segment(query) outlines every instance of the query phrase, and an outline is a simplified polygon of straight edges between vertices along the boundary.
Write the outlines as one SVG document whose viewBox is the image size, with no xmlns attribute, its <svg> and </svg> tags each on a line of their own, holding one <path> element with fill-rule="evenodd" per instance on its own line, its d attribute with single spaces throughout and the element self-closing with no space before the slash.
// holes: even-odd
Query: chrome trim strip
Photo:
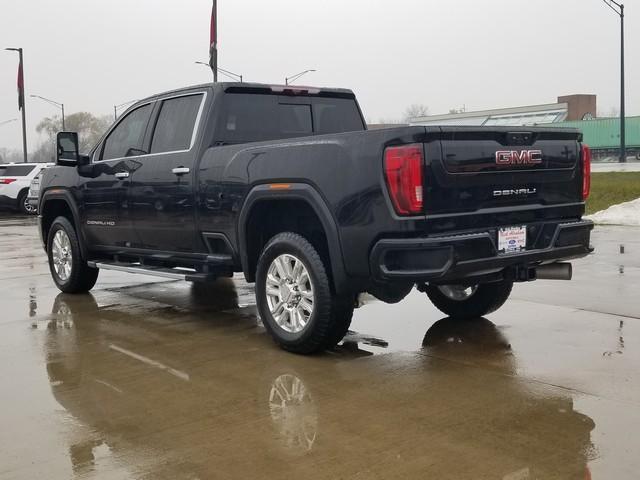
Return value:
<svg viewBox="0 0 640 480">
<path fill-rule="evenodd" d="M 92 159 L 92 163 L 96 164 L 104 162 L 117 161 L 142 158 L 158 156 L 159 155 L 168 155 L 182 153 L 186 153 L 191 151 L 195 143 L 199 129 L 202 115 L 208 92 L 206 91 L 201 91 L 197 92 L 191 92 L 167 97 L 159 98 L 149 102 L 135 106 L 136 108 L 126 111 L 121 117 L 120 121 L 112 126 L 105 136 L 104 141 L 108 138 L 111 133 L 128 114 L 136 109 L 155 102 L 160 102 L 171 99 L 189 96 L 202 95 L 203 97 L 200 104 L 196 118 L 189 148 L 181 150 L 164 152 L 152 153 L 141 155 L 137 155 L 126 157 L 121 157 L 109 159 L 97 160 Z M 103 141 L 101 141 L 99 146 L 103 146 Z M 97 148 L 94 157 L 98 150 Z"/>
</svg>

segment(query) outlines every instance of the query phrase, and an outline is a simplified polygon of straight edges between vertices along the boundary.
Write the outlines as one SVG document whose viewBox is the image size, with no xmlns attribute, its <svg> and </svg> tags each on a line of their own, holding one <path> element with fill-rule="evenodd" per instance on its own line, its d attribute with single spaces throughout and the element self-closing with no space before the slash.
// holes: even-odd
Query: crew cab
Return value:
<svg viewBox="0 0 640 480">
<path fill-rule="evenodd" d="M 79 153 L 77 134 L 63 131 L 57 137 L 58 165 L 45 171 L 40 188 L 40 229 L 54 282 L 65 293 L 87 292 L 95 285 L 100 268 L 150 274 L 193 281 L 209 281 L 241 271 L 248 282 L 255 282 L 257 307 L 266 329 L 285 350 L 307 354 L 334 347 L 348 331 L 357 295 L 365 291 L 390 304 L 400 301 L 417 285 L 441 311 L 455 318 L 476 318 L 495 311 L 506 302 L 514 282 L 571 278 L 570 260 L 590 254 L 591 221 L 582 219 L 590 186 L 590 151 L 576 129 L 412 126 L 368 131 L 354 94 L 351 90 L 242 83 L 218 83 L 191 87 L 152 96 L 129 107 L 87 156 Z"/>
</svg>

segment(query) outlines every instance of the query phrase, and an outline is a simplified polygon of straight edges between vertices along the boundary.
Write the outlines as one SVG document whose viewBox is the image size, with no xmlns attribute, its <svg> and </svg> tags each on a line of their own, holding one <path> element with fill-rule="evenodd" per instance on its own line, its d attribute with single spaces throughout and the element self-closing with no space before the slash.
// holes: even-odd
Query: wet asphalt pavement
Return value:
<svg viewBox="0 0 640 480">
<path fill-rule="evenodd" d="M 574 263 L 575 281 L 517 285 L 512 298 L 502 310 L 486 318 L 464 323 L 445 318 L 416 290 L 398 306 L 372 302 L 356 311 L 350 334 L 336 352 L 303 358 L 278 350 L 257 321 L 252 288 L 239 278 L 202 285 L 103 271 L 91 296 L 60 295 L 51 280 L 33 220 L 0 214 L 0 479 L 129 479 L 345 478 L 364 479 L 412 478 L 529 480 L 538 479 L 637 479 L 640 475 L 640 229 L 616 227 L 597 228 L 592 239 L 598 254 Z"/>
</svg>

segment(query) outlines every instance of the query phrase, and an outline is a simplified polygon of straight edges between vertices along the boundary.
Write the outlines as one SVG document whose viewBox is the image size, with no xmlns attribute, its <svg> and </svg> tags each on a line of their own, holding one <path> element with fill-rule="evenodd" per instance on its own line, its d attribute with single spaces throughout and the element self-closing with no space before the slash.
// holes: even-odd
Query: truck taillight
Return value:
<svg viewBox="0 0 640 480">
<path fill-rule="evenodd" d="M 588 145 L 582 143 L 581 151 L 582 163 L 583 177 L 582 192 L 582 196 L 583 200 L 587 200 L 589 196 L 590 192 L 591 182 L 591 151 Z"/>
<path fill-rule="evenodd" d="M 423 212 L 423 178 L 424 158 L 422 145 L 418 144 L 407 145 L 387 148 L 384 154 L 384 170 L 389 193 L 395 210 L 398 215 L 415 215 Z"/>
<path fill-rule="evenodd" d="M 16 181 L 18 179 L 12 178 L 3 178 L 5 179 L 0 179 L 0 184 L 2 184 L 7 185 L 12 183 Z"/>
</svg>

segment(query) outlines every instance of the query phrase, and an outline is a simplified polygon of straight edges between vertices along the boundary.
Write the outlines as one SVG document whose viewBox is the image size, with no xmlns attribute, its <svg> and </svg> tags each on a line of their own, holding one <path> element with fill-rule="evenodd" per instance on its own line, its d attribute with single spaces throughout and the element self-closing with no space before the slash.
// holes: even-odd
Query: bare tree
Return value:
<svg viewBox="0 0 640 480">
<path fill-rule="evenodd" d="M 377 124 L 390 125 L 398 125 L 403 123 L 402 121 L 396 118 L 380 118 L 380 119 Z"/>
<path fill-rule="evenodd" d="M 18 163 L 23 161 L 23 153 L 19 150 L 10 149 L 2 147 L 0 150 L 0 163 Z"/>
<path fill-rule="evenodd" d="M 80 151 L 87 152 L 96 144 L 112 122 L 110 115 L 97 117 L 88 112 L 78 112 L 65 116 L 65 126 L 68 131 L 78 131 Z M 56 133 L 62 130 L 62 124 L 60 116 L 44 118 L 36 127 L 36 132 L 47 134 L 48 140 L 44 142 L 47 145 L 54 145 Z"/>
<path fill-rule="evenodd" d="M 426 105 L 422 104 L 413 104 L 406 108 L 403 118 L 404 123 L 408 123 L 415 118 L 427 116 L 429 115 L 429 109 Z"/>
</svg>

